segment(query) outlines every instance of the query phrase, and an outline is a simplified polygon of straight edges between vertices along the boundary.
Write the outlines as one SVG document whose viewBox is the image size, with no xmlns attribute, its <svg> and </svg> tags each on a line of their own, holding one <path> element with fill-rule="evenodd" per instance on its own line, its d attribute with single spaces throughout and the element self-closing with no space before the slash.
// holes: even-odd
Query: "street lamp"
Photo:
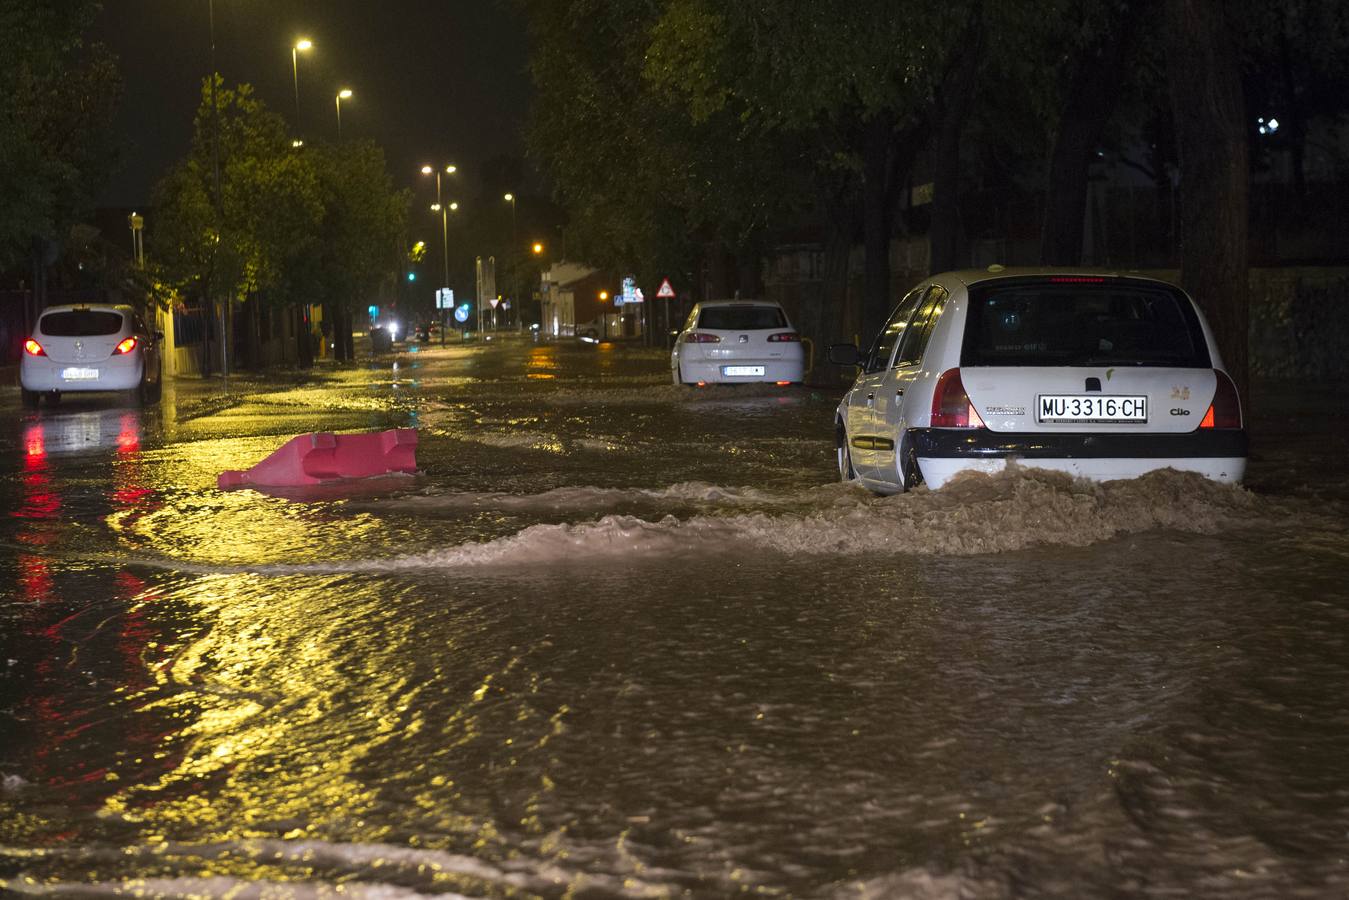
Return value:
<svg viewBox="0 0 1349 900">
<path fill-rule="evenodd" d="M 341 101 L 345 99 L 350 99 L 353 95 L 353 90 L 344 88 L 338 92 L 335 99 L 337 119 L 337 135 L 339 142 L 341 138 Z"/>
<path fill-rule="evenodd" d="M 292 47 L 292 60 L 296 118 L 296 131 L 300 131 L 300 105 L 298 87 L 298 68 L 297 53 L 310 50 L 313 46 L 312 41 L 306 38 L 300 38 Z"/>
<path fill-rule="evenodd" d="M 510 204 L 512 229 L 511 234 L 511 275 L 512 293 L 515 303 L 517 317 L 520 313 L 521 300 L 519 296 L 519 263 L 516 245 L 517 238 L 516 223 L 516 196 L 512 193 L 505 193 L 502 198 Z"/>
<path fill-rule="evenodd" d="M 532 252 L 536 255 L 542 255 L 544 248 L 543 244 L 539 242 L 535 242 L 532 246 Z"/>
<path fill-rule="evenodd" d="M 443 205 L 441 179 L 442 169 L 445 174 L 453 174 L 457 172 L 457 165 L 447 164 L 438 169 L 428 164 L 421 166 L 421 174 L 428 176 L 434 174 L 436 179 L 436 201 L 431 208 L 442 215 L 442 249 L 444 278 L 442 288 L 449 288 L 448 258 L 447 210 L 457 210 L 457 203 L 450 203 L 448 209 Z"/>
</svg>

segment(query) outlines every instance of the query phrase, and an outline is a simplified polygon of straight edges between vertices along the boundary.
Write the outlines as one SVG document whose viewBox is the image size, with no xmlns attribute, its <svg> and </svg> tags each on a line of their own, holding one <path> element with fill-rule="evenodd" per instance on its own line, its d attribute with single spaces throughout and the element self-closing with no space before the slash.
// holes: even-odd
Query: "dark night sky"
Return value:
<svg viewBox="0 0 1349 900">
<path fill-rule="evenodd" d="M 216 61 L 226 85 L 249 81 L 267 105 L 293 123 L 295 111 L 290 48 L 299 36 L 311 38 L 315 48 L 298 56 L 302 132 L 334 138 L 336 131 L 335 95 L 339 87 L 350 87 L 356 96 L 342 103 L 342 136 L 371 138 L 383 146 L 398 186 L 425 185 L 418 171 L 423 162 L 449 161 L 460 166 L 459 197 L 474 194 L 473 175 L 495 154 L 522 154 L 521 130 L 530 96 L 524 20 L 508 0 L 214 0 Z M 106 0 L 95 34 L 118 55 L 126 87 L 116 125 L 127 144 L 127 157 L 100 200 L 103 206 L 145 206 L 153 183 L 187 150 L 202 78 L 210 71 L 208 0 Z"/>
</svg>

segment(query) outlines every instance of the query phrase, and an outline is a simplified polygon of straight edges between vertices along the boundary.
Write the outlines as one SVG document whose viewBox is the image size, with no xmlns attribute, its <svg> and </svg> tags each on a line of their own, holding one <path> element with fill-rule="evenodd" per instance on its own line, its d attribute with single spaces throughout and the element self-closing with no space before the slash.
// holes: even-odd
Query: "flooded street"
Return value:
<svg viewBox="0 0 1349 900">
<path fill-rule="evenodd" d="M 351 369 L 166 385 L 163 408 L 139 411 L 98 396 L 26 413 L 9 390 L 0 409 L 0 891 L 20 896 L 427 897 L 1345 897 L 1349 884 L 1349 438 L 1340 391 L 1284 383 L 1258 386 L 1247 487 L 1227 487 L 1171 472 L 1100 486 L 1024 469 L 884 499 L 837 482 L 831 417 L 842 389 L 673 386 L 660 350 L 508 341 L 401 353 Z M 295 433 L 417 427 L 419 474 L 299 493 L 216 490 L 218 472 L 252 466 Z"/>
</svg>

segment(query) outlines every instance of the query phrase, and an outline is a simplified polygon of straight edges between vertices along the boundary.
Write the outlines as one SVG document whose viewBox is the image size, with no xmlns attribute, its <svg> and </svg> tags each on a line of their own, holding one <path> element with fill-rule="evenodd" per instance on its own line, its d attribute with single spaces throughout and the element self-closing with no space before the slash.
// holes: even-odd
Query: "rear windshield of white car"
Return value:
<svg viewBox="0 0 1349 900">
<path fill-rule="evenodd" d="M 785 315 L 780 308 L 769 306 L 747 306 L 708 307 L 702 310 L 697 325 L 699 329 L 742 331 L 762 330 L 782 328 L 787 326 Z"/>
<path fill-rule="evenodd" d="M 68 310 L 48 313 L 41 318 L 39 328 L 42 334 L 57 337 L 88 337 L 113 335 L 121 331 L 123 324 L 123 316 L 119 312 L 94 310 Z"/>
<path fill-rule="evenodd" d="M 1212 365 L 1197 315 L 1185 294 L 1161 284 L 1112 278 L 1065 277 L 1060 279 L 1010 279 L 973 287 L 960 360 L 963 366 L 1093 366 L 1102 365 L 1198 368 Z"/>
</svg>

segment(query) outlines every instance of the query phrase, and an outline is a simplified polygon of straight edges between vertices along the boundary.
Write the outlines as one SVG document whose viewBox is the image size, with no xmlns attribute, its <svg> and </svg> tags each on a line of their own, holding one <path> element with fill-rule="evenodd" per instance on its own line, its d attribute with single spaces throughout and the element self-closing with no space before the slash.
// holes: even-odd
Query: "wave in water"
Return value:
<svg viewBox="0 0 1349 900">
<path fill-rule="evenodd" d="M 513 569 L 569 563 L 583 556 L 587 567 L 629 565 L 634 558 L 737 555 L 753 551 L 792 555 L 908 554 L 960 556 L 1015 551 L 1037 546 L 1082 546 L 1125 535 L 1161 529 L 1203 534 L 1296 518 L 1299 512 L 1235 486 L 1220 485 L 1189 473 L 1156 472 L 1135 480 L 1098 483 L 1076 480 L 1059 473 L 1015 468 L 993 476 L 969 473 L 938 491 L 921 490 L 882 499 L 848 486 L 834 485 L 776 497 L 749 489 L 718 488 L 708 485 L 682 486 L 675 491 L 707 496 L 715 508 L 683 518 L 670 514 L 651 519 L 628 514 L 608 514 L 588 523 L 536 524 L 503 538 L 394 557 L 300 564 L 214 566 L 166 560 L 141 560 L 147 564 L 192 572 L 253 572 L 265 574 L 392 572 L 508 565 Z M 585 488 L 552 492 L 519 502 L 571 503 L 579 507 L 616 498 L 604 489 Z M 642 492 L 618 492 L 619 497 L 642 496 Z M 736 509 L 741 501 L 761 508 Z"/>
<path fill-rule="evenodd" d="M 494 896 L 496 891 L 524 891 L 546 896 L 558 895 L 561 888 L 626 897 L 664 897 L 676 892 L 675 885 L 646 881 L 625 873 L 622 877 L 567 869 L 551 863 L 525 857 L 496 863 L 446 851 L 382 844 L 343 844 L 314 840 L 261 839 L 207 844 L 164 844 L 152 847 L 76 848 L 72 850 L 12 852 L 0 847 L 0 856 L 24 856 L 34 861 L 62 857 L 64 862 L 93 861 L 149 864 L 158 870 L 198 872 L 220 860 L 247 861 L 270 870 L 295 870 L 295 877 L 282 880 L 190 875 L 137 878 L 133 881 L 46 882 L 26 878 L 0 879 L 0 890 L 28 896 L 85 897 L 145 896 L 161 898 L 272 898 L 276 900 L 322 900 L 326 898 L 357 898 L 363 900 L 409 900 L 424 897 L 464 897 L 445 890 L 451 884 L 472 884 Z"/>
</svg>

